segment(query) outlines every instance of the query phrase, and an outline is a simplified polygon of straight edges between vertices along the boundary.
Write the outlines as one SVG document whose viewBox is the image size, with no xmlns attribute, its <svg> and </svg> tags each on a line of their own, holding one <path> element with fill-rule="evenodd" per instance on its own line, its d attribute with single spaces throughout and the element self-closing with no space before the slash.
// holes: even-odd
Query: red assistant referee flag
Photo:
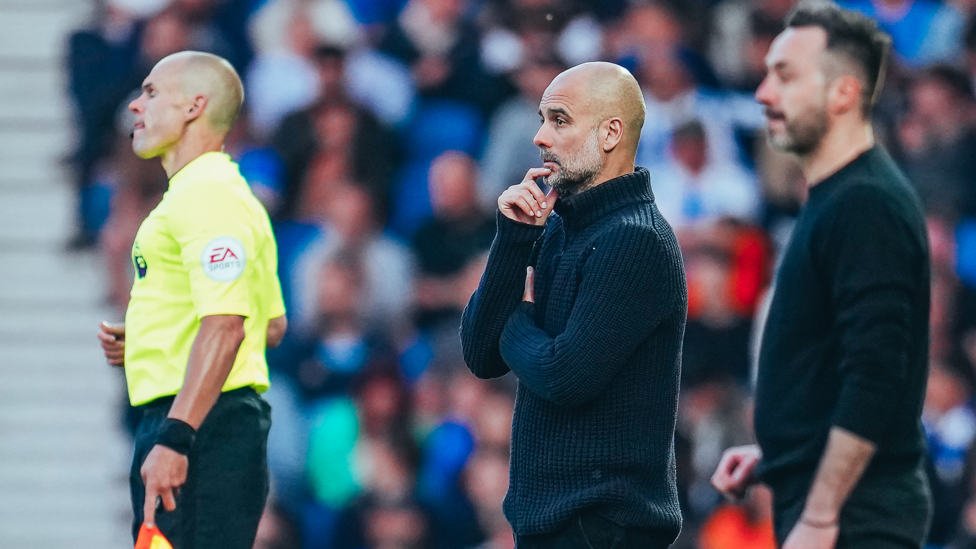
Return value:
<svg viewBox="0 0 976 549">
<path fill-rule="evenodd" d="M 134 549 L 173 549 L 173 547 L 161 532 L 154 526 L 150 527 L 143 523 L 138 536 Z"/>
</svg>

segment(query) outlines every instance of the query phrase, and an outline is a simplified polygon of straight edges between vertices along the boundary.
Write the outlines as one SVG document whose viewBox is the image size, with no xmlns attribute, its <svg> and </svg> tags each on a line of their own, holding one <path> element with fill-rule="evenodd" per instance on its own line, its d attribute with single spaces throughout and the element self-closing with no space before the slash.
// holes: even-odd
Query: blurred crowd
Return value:
<svg viewBox="0 0 976 549">
<path fill-rule="evenodd" d="M 515 379 L 477 380 L 464 368 L 457 334 L 460 312 L 478 283 L 494 233 L 495 198 L 541 161 L 532 140 L 539 125 L 538 102 L 550 79 L 569 66 L 592 60 L 609 60 L 630 68 L 643 89 L 647 111 L 637 162 L 649 168 L 658 206 L 680 236 L 690 294 L 677 433 L 678 480 L 686 522 L 678 548 L 772 548 L 769 492 L 759 488 L 740 504 L 724 503 L 707 481 L 725 447 L 751 441 L 751 378 L 766 296 L 794 217 L 805 198 L 805 184 L 794 162 L 764 145 L 762 111 L 751 95 L 765 74 L 764 55 L 793 2 L 784 0 L 102 0 L 89 27 L 71 35 L 65 57 L 70 94 L 76 107 L 77 147 L 71 157 L 79 201 L 74 249 L 98 249 L 105 260 L 108 299 L 122 316 L 132 279 L 130 249 L 139 224 L 165 193 L 168 181 L 157 160 L 141 161 L 130 152 L 131 119 L 125 108 L 154 64 L 168 54 L 191 48 L 228 58 L 246 81 L 246 106 L 225 147 L 272 216 L 278 242 L 279 270 L 291 326 L 284 345 L 268 354 L 274 387 L 266 394 L 275 412 L 268 452 L 274 487 L 257 546 L 268 549 L 510 549 L 514 542 L 500 505 L 508 485 L 508 459 Z M 936 511 L 930 538 L 931 547 L 976 548 L 976 182 L 976 2 L 968 0 L 850 0 L 841 3 L 875 17 L 894 38 L 893 58 L 875 116 L 877 135 L 913 181 L 926 209 L 933 255 L 931 370 L 924 414 Z"/>
</svg>

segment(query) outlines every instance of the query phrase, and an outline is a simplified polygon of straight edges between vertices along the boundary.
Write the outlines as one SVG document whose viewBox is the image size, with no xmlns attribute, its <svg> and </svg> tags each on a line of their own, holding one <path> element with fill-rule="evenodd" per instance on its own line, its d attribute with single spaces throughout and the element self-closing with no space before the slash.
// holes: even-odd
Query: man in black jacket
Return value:
<svg viewBox="0 0 976 549">
<path fill-rule="evenodd" d="M 481 283 L 464 312 L 461 333 L 466 365 L 479 377 L 492 379 L 513 370 L 519 381 L 512 435 L 511 482 L 503 507 L 516 535 L 517 548 L 667 547 L 678 534 L 681 518 L 676 491 L 673 437 L 676 414 L 681 345 L 687 307 L 687 294 L 680 252 L 674 234 L 655 206 L 648 171 L 633 165 L 645 110 L 639 86 L 627 70 L 609 63 L 587 63 L 560 74 L 548 87 L 539 106 L 543 124 L 535 137 L 545 167 L 530 169 L 521 183 L 506 190 L 498 200 L 497 231 Z M 534 180 L 545 177 L 553 190 L 545 196 Z"/>
<path fill-rule="evenodd" d="M 763 481 L 773 489 L 775 532 L 784 549 L 921 548 L 931 515 L 930 494 L 923 469 L 924 439 L 920 419 L 927 374 L 929 291 L 929 266 L 926 230 L 918 199 L 887 153 L 873 139 L 869 113 L 882 81 L 890 40 L 871 20 L 828 3 L 800 4 L 787 19 L 787 29 L 774 40 L 766 59 L 768 73 L 755 95 L 765 107 L 770 144 L 798 156 L 810 191 L 781 264 L 761 348 L 756 398 L 755 425 L 759 445 L 727 450 L 712 480 L 716 488 L 730 497 L 740 497 L 751 483 Z"/>
</svg>

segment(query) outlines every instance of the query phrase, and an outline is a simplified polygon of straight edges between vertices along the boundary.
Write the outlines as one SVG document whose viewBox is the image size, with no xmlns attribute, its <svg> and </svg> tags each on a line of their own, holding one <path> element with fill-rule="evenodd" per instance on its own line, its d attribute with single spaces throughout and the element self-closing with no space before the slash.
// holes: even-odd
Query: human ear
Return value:
<svg viewBox="0 0 976 549">
<path fill-rule="evenodd" d="M 624 127 L 623 122 L 620 118 L 612 118 L 602 123 L 602 147 L 604 152 L 608 153 L 614 149 L 620 142 L 623 136 Z"/>
<path fill-rule="evenodd" d="M 853 109 L 860 109 L 863 88 L 860 81 L 854 75 L 844 75 L 837 79 L 831 88 L 830 101 L 830 105 L 837 114 L 841 114 L 849 111 Z"/>
<path fill-rule="evenodd" d="M 188 122 L 200 117 L 205 109 L 207 102 L 207 98 L 202 95 L 196 95 L 187 110 L 186 109 L 185 120 Z"/>
</svg>

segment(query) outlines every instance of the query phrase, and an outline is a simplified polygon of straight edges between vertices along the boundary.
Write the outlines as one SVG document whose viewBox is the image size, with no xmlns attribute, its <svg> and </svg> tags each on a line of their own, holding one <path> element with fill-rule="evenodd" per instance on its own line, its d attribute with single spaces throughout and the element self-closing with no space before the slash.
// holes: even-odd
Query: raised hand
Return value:
<svg viewBox="0 0 976 549">
<path fill-rule="evenodd" d="M 508 188 L 498 199 L 498 206 L 501 213 L 510 219 L 523 223 L 534 225 L 544 225 L 553 208 L 558 195 L 557 191 L 551 190 L 548 195 L 543 194 L 535 179 L 543 177 L 551 174 L 551 170 L 547 168 L 532 168 L 527 171 L 525 178 L 518 184 Z"/>
</svg>

